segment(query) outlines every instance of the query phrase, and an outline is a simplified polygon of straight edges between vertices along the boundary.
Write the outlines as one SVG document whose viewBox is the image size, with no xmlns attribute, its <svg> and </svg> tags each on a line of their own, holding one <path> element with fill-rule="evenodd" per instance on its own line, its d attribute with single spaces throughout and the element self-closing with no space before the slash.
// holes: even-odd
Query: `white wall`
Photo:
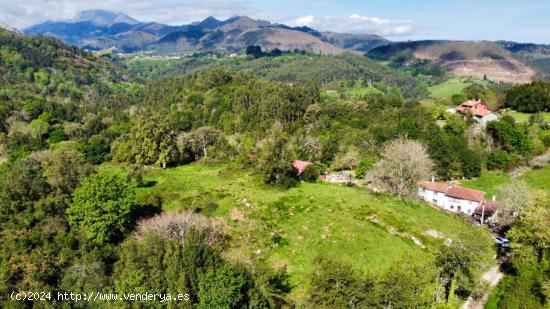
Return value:
<svg viewBox="0 0 550 309">
<path fill-rule="evenodd" d="M 478 202 L 471 201 L 460 199 L 455 199 L 447 196 L 443 193 L 421 188 L 418 188 L 418 195 L 425 201 L 441 208 L 448 211 L 458 213 L 456 212 L 461 212 L 468 215 L 472 215 L 475 210 L 479 204 Z"/>
<path fill-rule="evenodd" d="M 461 212 L 468 215 L 472 215 L 474 211 L 477 207 L 480 204 L 477 202 L 460 199 L 456 199 L 451 197 L 447 197 L 447 202 L 445 206 L 445 209 L 452 212 Z"/>
<path fill-rule="evenodd" d="M 494 121 L 498 119 L 498 115 L 496 113 L 492 113 L 490 114 L 489 114 L 480 119 L 479 121 L 482 125 L 486 125 L 489 122 Z"/>
</svg>

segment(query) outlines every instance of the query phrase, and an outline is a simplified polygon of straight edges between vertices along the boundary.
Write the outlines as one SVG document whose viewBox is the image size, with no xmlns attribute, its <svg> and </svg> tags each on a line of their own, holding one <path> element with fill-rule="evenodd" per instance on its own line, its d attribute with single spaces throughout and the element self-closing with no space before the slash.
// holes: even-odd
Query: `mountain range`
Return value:
<svg viewBox="0 0 550 309">
<path fill-rule="evenodd" d="M 364 53 L 378 46 L 386 44 L 390 42 L 381 36 L 370 34 L 345 34 L 330 32 L 320 32 L 308 27 L 293 27 L 262 20 L 257 20 L 244 16 L 237 16 L 224 20 L 219 20 L 213 17 L 209 17 L 199 22 L 195 22 L 187 25 L 175 26 L 152 22 L 141 22 L 125 14 L 99 10 L 88 10 L 80 13 L 76 19 L 61 21 L 49 21 L 24 29 L 25 34 L 42 34 L 54 36 L 68 43 L 91 50 L 98 50 L 112 48 L 120 52 L 127 53 L 142 51 L 152 51 L 160 54 L 194 52 L 200 50 L 212 50 L 221 49 L 231 52 L 243 51 L 248 45 L 258 45 L 264 49 L 269 50 L 277 48 L 281 50 L 303 50 L 327 54 L 339 54 L 346 50 Z"/>
</svg>

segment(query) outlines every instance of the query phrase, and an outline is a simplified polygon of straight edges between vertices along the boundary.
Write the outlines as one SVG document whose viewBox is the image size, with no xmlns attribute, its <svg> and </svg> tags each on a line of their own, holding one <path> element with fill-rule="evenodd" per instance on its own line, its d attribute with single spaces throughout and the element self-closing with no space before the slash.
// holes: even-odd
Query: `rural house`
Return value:
<svg viewBox="0 0 550 309">
<path fill-rule="evenodd" d="M 425 201 L 430 203 L 450 212 L 461 213 L 472 216 L 481 218 L 483 216 L 484 220 L 494 213 L 498 205 L 495 200 L 489 201 L 485 200 L 485 192 L 461 187 L 456 185 L 450 185 L 445 183 L 435 182 L 433 176 L 431 181 L 421 181 L 418 185 L 418 196 Z"/>
<path fill-rule="evenodd" d="M 479 100 L 468 100 L 455 108 L 447 110 L 452 113 L 459 113 L 465 117 L 470 116 L 476 121 L 485 126 L 488 122 L 493 121 L 498 119 L 498 115 L 489 108 L 483 101 Z"/>
</svg>

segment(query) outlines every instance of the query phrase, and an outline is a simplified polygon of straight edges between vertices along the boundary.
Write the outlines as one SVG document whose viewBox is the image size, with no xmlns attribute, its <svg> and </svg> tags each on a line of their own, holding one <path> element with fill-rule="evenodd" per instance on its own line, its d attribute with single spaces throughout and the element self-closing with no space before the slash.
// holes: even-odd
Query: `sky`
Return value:
<svg viewBox="0 0 550 309">
<path fill-rule="evenodd" d="M 246 15 L 250 17 L 296 26 L 308 26 L 318 30 L 328 30 L 340 32 L 379 34 L 393 40 L 440 39 L 463 40 L 511 40 L 521 42 L 550 43 L 550 0 L 385 0 L 381 1 L 361 0 L 209 0 L 34 0 L 0 0 L 0 22 L 20 29 L 48 20 L 66 20 L 75 18 L 80 10 L 101 9 L 123 13 L 142 21 L 154 21 L 176 25 L 186 24 L 210 16 L 222 19 L 237 15 Z"/>
</svg>

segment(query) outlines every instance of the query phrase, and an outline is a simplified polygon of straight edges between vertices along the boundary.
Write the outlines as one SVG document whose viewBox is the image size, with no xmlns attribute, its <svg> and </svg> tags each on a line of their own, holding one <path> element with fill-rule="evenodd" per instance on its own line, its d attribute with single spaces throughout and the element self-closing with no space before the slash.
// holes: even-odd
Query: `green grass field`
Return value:
<svg viewBox="0 0 550 309">
<path fill-rule="evenodd" d="M 499 186 L 503 185 L 511 180 L 510 176 L 504 173 L 496 172 L 484 172 L 481 177 L 473 180 L 461 182 L 463 186 L 484 191 L 490 196 L 494 194 L 498 194 Z M 550 192 L 550 165 L 548 165 L 541 169 L 529 170 L 517 178 L 525 181 L 532 188 Z"/>
<path fill-rule="evenodd" d="M 355 99 L 359 99 L 368 94 L 379 94 L 383 92 L 374 87 L 366 87 L 362 86 L 362 87 L 347 88 L 341 92 L 334 90 L 327 90 L 323 91 L 322 96 L 328 98 L 333 99 L 338 98 Z"/>
<path fill-rule="evenodd" d="M 465 88 L 473 84 L 470 82 L 463 82 L 461 78 L 453 78 L 440 84 L 429 87 L 428 90 L 433 98 L 449 98 L 456 94 L 460 94 L 464 88 Z"/>
<path fill-rule="evenodd" d="M 376 271 L 385 269 L 394 261 L 408 254 L 419 259 L 430 256 L 442 245 L 442 241 L 425 234 L 429 230 L 436 230 L 447 238 L 452 238 L 462 233 L 488 233 L 471 226 L 460 218 L 448 215 L 422 203 L 406 202 L 387 195 L 373 193 L 364 189 L 320 183 L 302 183 L 297 187 L 286 191 L 264 186 L 258 177 L 240 169 L 224 165 L 216 166 L 193 164 L 164 170 L 158 169 L 147 169 L 144 179 L 148 185 L 144 188 L 136 188 L 138 197 L 159 196 L 164 202 L 163 209 L 186 208 L 206 205 L 210 215 L 220 218 L 228 227 L 231 237 L 227 258 L 242 262 L 251 259 L 264 260 L 274 267 L 285 266 L 291 275 L 291 283 L 295 286 L 291 297 L 298 301 L 303 300 L 308 284 L 307 278 L 311 270 L 312 260 L 321 253 L 339 260 L 346 260 L 365 271 Z M 113 165 L 103 165 L 102 170 L 114 173 L 124 173 L 124 167 Z M 412 235 L 420 240 L 427 249 L 423 249 L 411 240 Z M 485 261 L 489 261 L 493 253 L 489 242 Z"/>
<path fill-rule="evenodd" d="M 532 114 L 519 112 L 512 110 L 508 109 L 504 109 L 499 112 L 502 115 L 509 115 L 513 117 L 516 121 L 517 122 L 527 122 Z M 550 112 L 542 112 L 543 118 L 544 116 L 545 121 L 550 122 Z"/>
</svg>

